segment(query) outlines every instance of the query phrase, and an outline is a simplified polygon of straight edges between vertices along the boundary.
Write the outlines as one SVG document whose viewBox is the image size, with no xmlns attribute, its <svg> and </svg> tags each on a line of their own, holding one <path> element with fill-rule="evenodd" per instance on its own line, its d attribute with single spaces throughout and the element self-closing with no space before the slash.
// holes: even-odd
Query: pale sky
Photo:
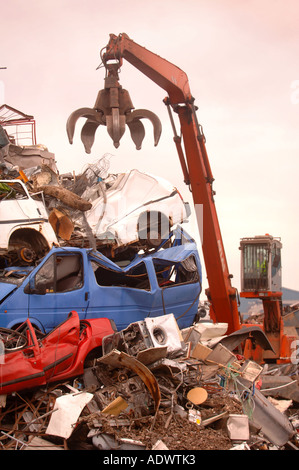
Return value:
<svg viewBox="0 0 299 470">
<path fill-rule="evenodd" d="M 69 144 L 65 129 L 68 116 L 77 108 L 93 107 L 98 90 L 103 88 L 104 69 L 95 70 L 101 61 L 99 52 L 108 42 L 110 33 L 119 34 L 124 32 L 136 42 L 173 63 L 187 73 L 191 92 L 199 109 L 197 115 L 206 137 L 206 145 L 215 182 L 216 205 L 233 286 L 240 290 L 240 259 L 239 242 L 242 237 L 268 233 L 281 238 L 283 245 L 283 287 L 299 290 L 298 209 L 299 103 L 299 5 L 297 0 L 125 0 L 11 0 L 1 5 L 1 45 L 0 66 L 8 69 L 0 71 L 0 87 L 3 102 L 35 117 L 37 125 L 37 140 L 55 154 L 60 172 L 79 171 L 87 164 L 99 159 L 106 153 L 111 154 L 111 171 L 116 172 L 135 168 L 166 178 L 174 184 L 192 205 L 191 195 L 184 183 L 166 107 L 162 102 L 167 93 L 125 61 L 120 76 L 120 84 L 129 91 L 135 108 L 149 109 L 160 117 L 163 129 L 159 145 L 154 148 L 151 123 L 147 127 L 142 149 L 137 151 L 127 130 L 117 150 L 104 127 L 99 127 L 91 155 L 85 153 L 80 137 L 83 121 L 78 121 L 73 145 Z M 193 216 L 187 228 L 200 245 L 196 221 Z M 208 287 L 204 275 L 204 288 Z"/>
</svg>

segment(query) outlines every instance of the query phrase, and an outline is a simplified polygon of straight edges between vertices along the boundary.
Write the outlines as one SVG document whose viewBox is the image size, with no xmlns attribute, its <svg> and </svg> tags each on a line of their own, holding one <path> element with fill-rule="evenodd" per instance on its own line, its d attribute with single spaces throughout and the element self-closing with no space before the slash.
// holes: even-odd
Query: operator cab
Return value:
<svg viewBox="0 0 299 470">
<path fill-rule="evenodd" d="M 282 244 L 279 238 L 275 238 L 267 234 L 263 236 L 257 236 L 250 238 L 242 238 L 240 242 L 241 258 L 241 290 L 245 297 L 257 297 L 268 296 L 272 293 L 281 291 L 281 252 Z"/>
</svg>

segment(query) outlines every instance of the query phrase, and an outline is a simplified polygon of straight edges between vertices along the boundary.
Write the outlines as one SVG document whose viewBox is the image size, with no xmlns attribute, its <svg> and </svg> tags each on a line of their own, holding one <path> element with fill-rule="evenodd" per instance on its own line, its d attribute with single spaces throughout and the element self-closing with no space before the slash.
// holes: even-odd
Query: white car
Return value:
<svg viewBox="0 0 299 470">
<path fill-rule="evenodd" d="M 14 180 L 0 180 L 0 265 L 10 263 L 16 259 L 20 262 L 28 264 L 46 254 L 53 245 L 59 245 L 54 230 L 49 222 L 46 208 L 42 200 L 36 200 L 31 197 L 25 185 L 21 180 L 16 179 Z"/>
<path fill-rule="evenodd" d="M 85 190 L 81 197 L 92 202 L 92 208 L 85 213 L 86 219 L 96 239 L 108 245 L 109 243 L 115 247 L 137 246 L 141 248 L 156 248 L 164 239 L 168 238 L 170 230 L 175 224 L 180 224 L 187 220 L 190 214 L 189 203 L 185 203 L 177 189 L 170 183 L 162 178 L 141 172 L 134 169 L 128 172 L 109 176 L 91 188 Z"/>
</svg>

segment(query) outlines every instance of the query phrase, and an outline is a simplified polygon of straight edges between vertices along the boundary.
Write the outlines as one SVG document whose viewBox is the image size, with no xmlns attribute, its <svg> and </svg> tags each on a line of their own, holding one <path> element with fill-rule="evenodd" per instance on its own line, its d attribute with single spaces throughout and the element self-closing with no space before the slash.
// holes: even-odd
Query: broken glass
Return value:
<svg viewBox="0 0 299 470">
<path fill-rule="evenodd" d="M 197 265 L 193 254 L 187 258 L 179 262 L 172 262 L 165 260 L 158 259 L 154 259 L 154 265 L 159 286 L 162 287 L 173 286 L 171 285 L 177 284 L 192 283 L 199 282 L 199 275 Z"/>
</svg>

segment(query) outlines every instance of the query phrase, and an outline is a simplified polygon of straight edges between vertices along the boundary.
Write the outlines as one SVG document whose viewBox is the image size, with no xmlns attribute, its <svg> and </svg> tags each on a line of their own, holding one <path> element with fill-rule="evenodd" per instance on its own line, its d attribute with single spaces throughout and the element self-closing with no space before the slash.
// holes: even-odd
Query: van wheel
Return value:
<svg viewBox="0 0 299 470">
<path fill-rule="evenodd" d="M 13 261 L 15 262 L 15 259 L 23 264 L 28 265 L 32 264 L 38 259 L 45 255 L 49 251 L 49 247 L 47 242 L 43 235 L 35 230 L 33 229 L 24 228 L 15 230 L 11 236 L 8 243 L 8 252 Z"/>
<path fill-rule="evenodd" d="M 25 246 L 21 248 L 20 248 L 17 253 L 19 260 L 26 263 L 27 264 L 31 264 L 37 257 L 35 252 L 31 247 L 27 247 Z"/>
</svg>

